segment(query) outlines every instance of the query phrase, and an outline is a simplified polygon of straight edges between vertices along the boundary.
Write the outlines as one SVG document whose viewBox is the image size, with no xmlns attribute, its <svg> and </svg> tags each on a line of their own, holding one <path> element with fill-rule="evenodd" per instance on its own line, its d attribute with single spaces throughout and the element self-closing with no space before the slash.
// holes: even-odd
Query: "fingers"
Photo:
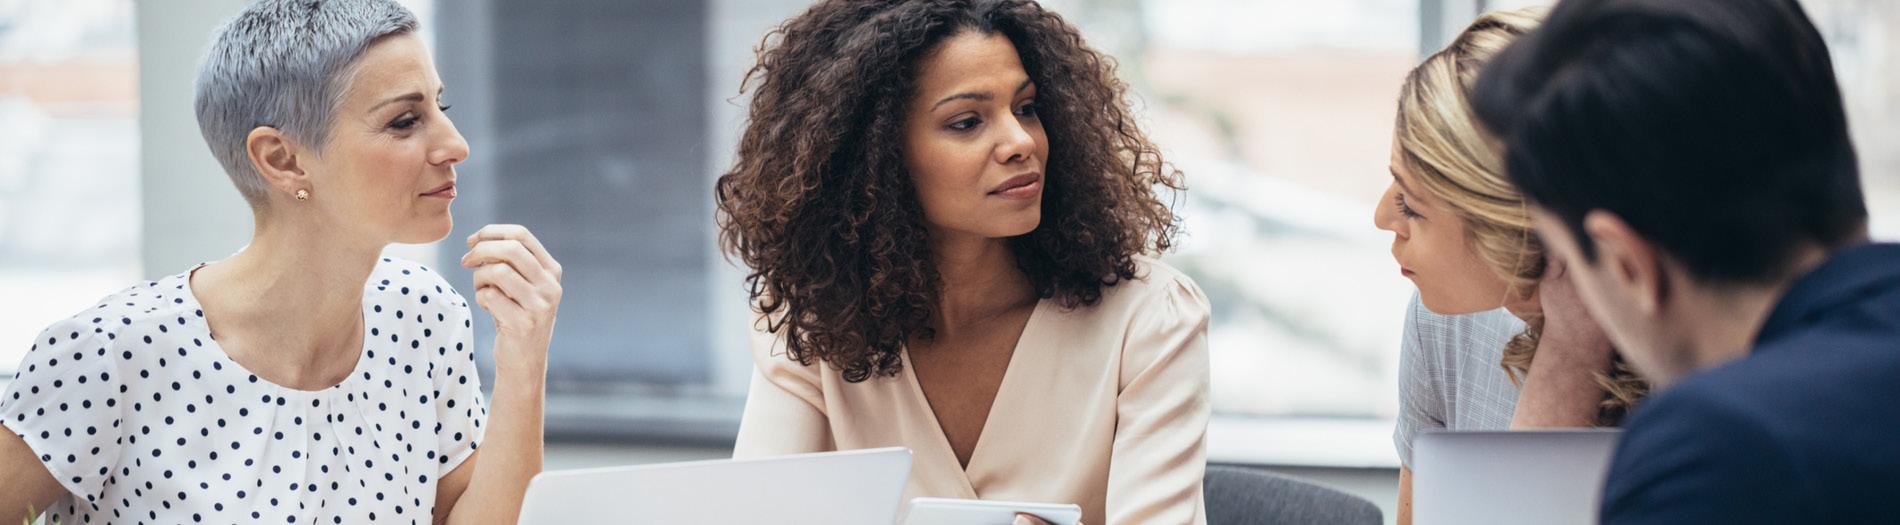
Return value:
<svg viewBox="0 0 1900 525">
<path fill-rule="evenodd" d="M 523 243 L 512 239 L 484 240 L 475 244 L 468 253 L 463 256 L 461 263 L 464 268 L 475 268 L 500 264 L 511 266 L 520 276 L 529 282 L 538 285 L 557 283 L 559 278 L 547 270 Z"/>
<path fill-rule="evenodd" d="M 474 271 L 474 279 L 477 289 L 493 289 L 505 295 L 513 302 L 530 311 L 538 311 L 544 309 L 546 300 L 535 285 L 531 284 L 510 265 L 502 264 L 487 264 Z"/>
<path fill-rule="evenodd" d="M 562 275 L 561 265 L 553 258 L 538 239 L 525 226 L 510 224 L 496 224 L 486 226 L 471 235 L 467 240 L 467 244 L 473 248 L 483 241 L 494 240 L 510 240 L 518 242 L 529 252 L 536 261 L 557 279 Z"/>
<path fill-rule="evenodd" d="M 485 286 L 476 288 L 475 295 L 476 302 L 479 306 L 490 313 L 499 323 L 508 324 L 520 322 L 525 316 L 525 309 L 498 289 L 492 286 Z"/>
<path fill-rule="evenodd" d="M 538 341 L 544 345 L 551 332 L 562 294 L 560 266 L 527 229 L 518 225 L 489 225 L 468 238 L 470 249 L 461 260 L 462 266 L 472 269 L 477 303 L 494 316 L 498 336 Z"/>
<path fill-rule="evenodd" d="M 1017 513 L 1012 525 L 1053 525 L 1048 522 L 1030 514 L 1022 513 Z"/>
</svg>

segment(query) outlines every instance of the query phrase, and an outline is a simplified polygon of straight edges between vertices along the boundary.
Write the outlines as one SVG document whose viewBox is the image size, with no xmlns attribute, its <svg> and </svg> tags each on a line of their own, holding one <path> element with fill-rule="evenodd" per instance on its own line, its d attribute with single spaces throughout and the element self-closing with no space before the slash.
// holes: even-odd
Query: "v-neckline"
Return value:
<svg viewBox="0 0 1900 525">
<path fill-rule="evenodd" d="M 910 358 L 907 345 L 901 349 L 904 366 L 901 373 L 905 376 L 911 390 L 912 396 L 923 408 L 933 436 L 934 450 L 947 460 L 949 465 L 955 465 L 969 498 L 979 498 L 970 472 L 981 467 L 980 459 L 985 457 L 984 450 L 997 426 L 998 406 L 1006 406 L 1005 397 L 1011 390 L 1012 378 L 1018 374 L 1016 370 L 1025 341 L 1029 340 L 1046 303 L 1047 299 L 1038 299 L 1014 345 L 1004 372 L 971 452 L 967 466 L 957 458 L 955 449 L 930 403 L 914 370 L 913 362 Z"/>
</svg>

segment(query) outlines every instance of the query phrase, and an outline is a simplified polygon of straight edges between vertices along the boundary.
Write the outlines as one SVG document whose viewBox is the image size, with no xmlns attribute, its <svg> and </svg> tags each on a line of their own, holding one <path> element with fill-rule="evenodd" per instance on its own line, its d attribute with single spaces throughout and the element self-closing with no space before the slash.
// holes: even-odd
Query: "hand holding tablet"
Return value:
<svg viewBox="0 0 1900 525">
<path fill-rule="evenodd" d="M 1081 510 L 1078 505 L 932 498 L 912 498 L 904 525 L 1015 525 L 1020 523 L 1058 525 L 1078 524 L 1081 516 Z"/>
</svg>

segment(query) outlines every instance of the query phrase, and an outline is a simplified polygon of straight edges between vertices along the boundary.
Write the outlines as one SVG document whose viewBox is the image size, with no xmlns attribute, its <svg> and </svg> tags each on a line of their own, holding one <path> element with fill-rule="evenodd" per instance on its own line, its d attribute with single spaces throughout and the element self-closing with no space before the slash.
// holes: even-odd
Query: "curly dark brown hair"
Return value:
<svg viewBox="0 0 1900 525">
<path fill-rule="evenodd" d="M 1096 304 L 1104 288 L 1136 277 L 1135 256 L 1170 249 L 1180 220 L 1157 194 L 1157 185 L 1179 192 L 1184 182 L 1135 122 L 1113 60 L 1087 47 L 1078 29 L 1028 0 L 825 0 L 768 33 L 740 92 L 751 91 L 750 114 L 731 170 L 718 179 L 716 190 L 721 247 L 751 268 L 746 288 L 768 331 L 782 336 L 790 359 L 805 365 L 822 359 L 852 383 L 901 371 L 901 346 L 912 337 L 932 338 L 931 313 L 937 306 L 942 282 L 933 261 L 921 205 L 903 159 L 903 126 L 919 60 L 948 38 L 966 31 L 1004 35 L 1013 44 L 1030 79 L 1038 85 L 1038 113 L 1050 141 L 1040 226 L 1007 242 L 1037 295 L 1068 308 Z"/>
</svg>

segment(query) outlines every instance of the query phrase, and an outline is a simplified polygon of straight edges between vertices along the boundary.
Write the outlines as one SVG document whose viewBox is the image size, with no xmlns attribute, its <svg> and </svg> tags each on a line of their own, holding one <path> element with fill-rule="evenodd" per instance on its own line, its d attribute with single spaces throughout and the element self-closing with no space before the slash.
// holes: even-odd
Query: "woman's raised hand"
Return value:
<svg viewBox="0 0 1900 525">
<path fill-rule="evenodd" d="M 497 335 L 495 353 L 498 369 L 507 370 L 517 363 L 545 367 L 546 354 L 562 294 L 562 267 L 528 229 L 519 225 L 487 225 L 466 239 L 470 250 L 461 260 L 462 267 L 473 269 L 476 302 L 494 317 Z"/>
</svg>

